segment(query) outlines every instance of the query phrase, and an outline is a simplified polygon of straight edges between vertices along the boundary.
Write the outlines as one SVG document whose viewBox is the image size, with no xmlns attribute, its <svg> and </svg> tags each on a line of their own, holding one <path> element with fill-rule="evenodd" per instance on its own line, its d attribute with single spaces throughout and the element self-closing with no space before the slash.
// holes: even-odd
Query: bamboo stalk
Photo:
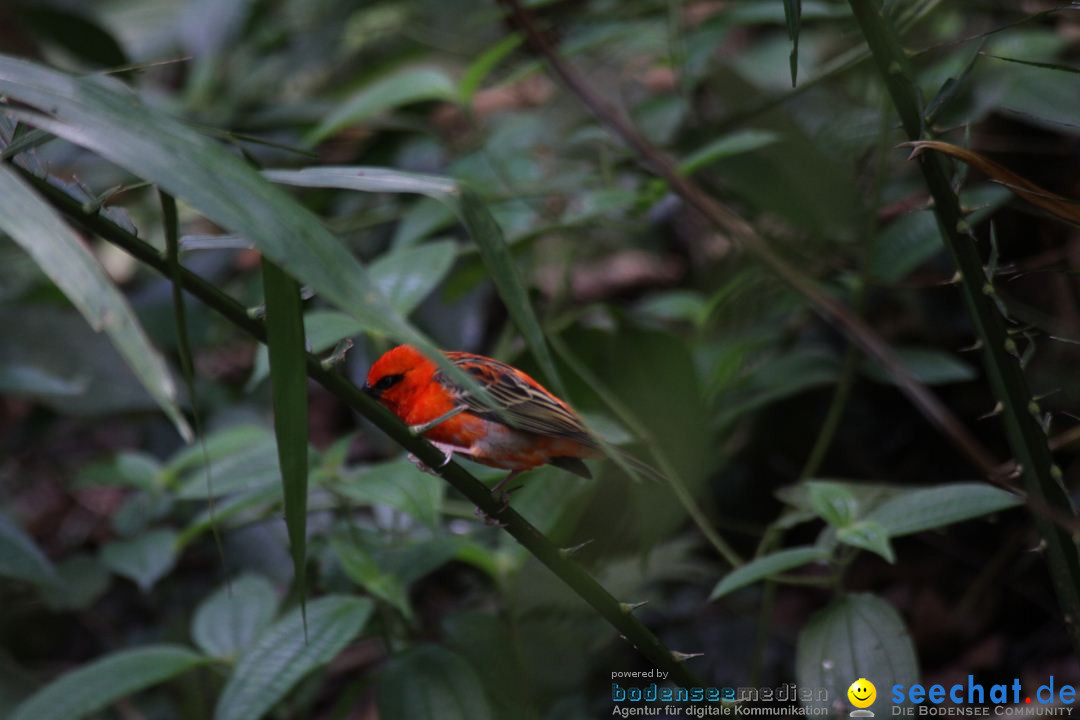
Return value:
<svg viewBox="0 0 1080 720">
<path fill-rule="evenodd" d="M 918 155 L 921 172 L 934 203 L 934 211 L 943 240 L 958 268 L 961 290 L 976 334 L 982 343 L 985 368 L 994 394 L 1001 406 L 1006 433 L 1033 508 L 1041 505 L 1061 516 L 1075 517 L 1074 509 L 1061 480 L 1061 470 L 1054 464 L 1045 430 L 1040 421 L 1040 411 L 1024 376 L 1015 342 L 1008 337 L 1006 322 L 993 300 L 993 278 L 986 275 L 978 247 L 964 220 L 957 195 L 952 189 L 944 160 L 936 152 Z M 925 127 L 921 113 L 922 101 L 905 53 L 877 3 L 872 0 L 848 0 L 910 141 L 924 139 Z M 1051 576 L 1074 652 L 1080 657 L 1080 558 L 1074 538 L 1044 512 L 1034 512 L 1034 520 L 1046 547 Z"/>
</svg>

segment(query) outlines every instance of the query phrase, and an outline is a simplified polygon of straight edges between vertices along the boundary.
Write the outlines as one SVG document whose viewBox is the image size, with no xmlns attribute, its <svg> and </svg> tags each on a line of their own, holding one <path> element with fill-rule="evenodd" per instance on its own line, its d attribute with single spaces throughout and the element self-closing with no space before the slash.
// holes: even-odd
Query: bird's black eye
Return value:
<svg viewBox="0 0 1080 720">
<path fill-rule="evenodd" d="M 385 391 L 403 380 L 404 376 L 403 374 L 393 374 L 384 376 L 377 381 L 373 387 L 378 391 Z"/>
</svg>

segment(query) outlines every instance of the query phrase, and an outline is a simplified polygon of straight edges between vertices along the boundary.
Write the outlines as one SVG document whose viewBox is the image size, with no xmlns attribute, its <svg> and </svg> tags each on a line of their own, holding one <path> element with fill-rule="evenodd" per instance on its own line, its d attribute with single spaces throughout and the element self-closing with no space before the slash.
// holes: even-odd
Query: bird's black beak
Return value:
<svg viewBox="0 0 1080 720">
<path fill-rule="evenodd" d="M 381 397 L 381 392 L 367 383 L 362 388 L 363 392 L 370 397 L 377 400 Z"/>
</svg>

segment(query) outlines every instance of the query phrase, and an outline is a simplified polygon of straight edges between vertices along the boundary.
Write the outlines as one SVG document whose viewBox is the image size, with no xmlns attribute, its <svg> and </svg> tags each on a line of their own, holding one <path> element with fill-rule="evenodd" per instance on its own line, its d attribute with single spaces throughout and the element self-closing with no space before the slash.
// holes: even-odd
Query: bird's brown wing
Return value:
<svg viewBox="0 0 1080 720">
<path fill-rule="evenodd" d="M 465 353 L 451 352 L 446 355 L 456 365 L 477 380 L 503 411 L 497 413 L 441 372 L 434 378 L 450 391 L 472 413 L 494 422 L 499 422 L 521 431 L 547 436 L 564 437 L 592 447 L 597 446 L 577 413 L 527 375 L 511 366 L 491 358 Z"/>
</svg>

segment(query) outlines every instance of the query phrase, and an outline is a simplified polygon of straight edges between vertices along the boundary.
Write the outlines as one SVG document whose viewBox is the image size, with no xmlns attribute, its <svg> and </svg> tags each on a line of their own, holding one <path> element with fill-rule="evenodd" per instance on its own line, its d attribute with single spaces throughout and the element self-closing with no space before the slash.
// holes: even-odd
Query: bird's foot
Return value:
<svg viewBox="0 0 1080 720">
<path fill-rule="evenodd" d="M 409 453 L 407 457 L 410 462 L 421 471 L 429 474 L 438 476 L 440 474 L 434 469 L 425 463 L 412 453 Z M 442 460 L 437 466 L 437 468 L 445 467 L 452 459 L 452 452 L 441 451 L 445 454 Z"/>
</svg>

